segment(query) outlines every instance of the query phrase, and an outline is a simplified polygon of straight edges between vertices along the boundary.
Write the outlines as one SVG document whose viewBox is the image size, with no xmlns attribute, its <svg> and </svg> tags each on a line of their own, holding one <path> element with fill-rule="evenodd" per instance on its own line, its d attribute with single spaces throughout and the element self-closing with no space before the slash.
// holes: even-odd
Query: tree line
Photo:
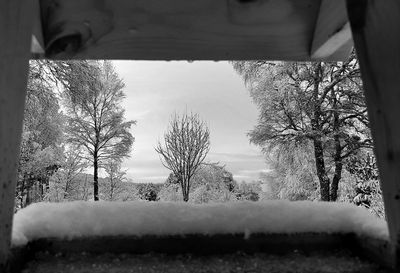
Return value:
<svg viewBox="0 0 400 273">
<path fill-rule="evenodd" d="M 358 185 L 373 182 L 374 190 L 379 191 L 378 175 L 376 166 L 370 166 L 376 175 L 362 176 L 362 167 L 357 170 L 353 166 L 360 165 L 369 158 L 374 159 L 372 142 L 359 65 L 355 52 L 352 52 L 348 59 L 342 62 L 290 62 L 244 61 L 233 62 L 233 67 L 243 78 L 253 100 L 259 110 L 259 118 L 256 126 L 249 134 L 250 141 L 261 148 L 270 164 L 275 170 L 268 178 L 278 198 L 287 198 L 292 200 L 317 199 L 324 201 L 350 200 Z M 353 190 L 346 189 L 347 185 L 352 184 Z M 365 204 L 370 205 L 370 201 Z"/>
<path fill-rule="evenodd" d="M 248 200 L 257 201 L 260 197 L 261 189 L 259 184 L 250 185 L 234 182 L 233 175 L 217 163 L 206 163 L 205 159 L 210 148 L 210 132 L 205 122 L 201 120 L 198 114 L 185 112 L 181 115 L 176 114 L 171 118 L 170 125 L 164 136 L 164 141 L 157 144 L 155 150 L 159 153 L 162 164 L 172 172 L 164 184 L 140 183 L 131 183 L 126 177 L 126 170 L 122 170 L 121 163 L 124 158 L 128 157 L 134 140 L 129 128 L 137 122 L 125 120 L 121 103 L 125 96 L 123 92 L 124 84 L 109 61 L 52 61 L 32 60 L 30 65 L 22 142 L 16 196 L 16 209 L 22 208 L 33 202 L 48 201 L 57 202 L 79 200 L 100 200 L 121 201 L 142 200 L 153 201 L 164 200 L 189 201 L 189 193 L 193 202 L 200 203 L 215 201 Z M 106 178 L 99 178 L 99 169 L 105 170 Z M 92 168 L 92 175 L 86 174 Z"/>
<path fill-rule="evenodd" d="M 30 70 L 28 78 L 27 93 L 16 196 L 17 208 L 22 208 L 34 201 L 43 201 L 50 192 L 50 178 L 57 180 L 63 189 L 63 197 L 67 198 L 73 184 L 73 180 L 86 169 L 93 166 L 93 181 L 89 182 L 93 187 L 94 200 L 98 200 L 98 168 L 104 168 L 112 180 L 121 179 L 123 172 L 120 168 L 120 164 L 123 158 L 128 157 L 134 140 L 130 130 L 135 121 L 126 121 L 124 117 L 124 111 L 121 106 L 124 84 L 109 61 L 66 61 L 60 62 L 33 60 L 30 64 Z"/>
<path fill-rule="evenodd" d="M 65 61 L 61 62 L 31 61 L 29 74 L 16 199 L 19 208 L 36 201 L 89 200 L 140 200 L 155 201 L 160 200 L 194 202 L 198 203 L 270 199 L 347 201 L 373 209 L 380 217 L 384 214 L 380 192 L 379 177 L 374 155 L 358 60 L 354 51 L 346 61 L 333 63 L 319 62 L 290 62 L 244 61 L 232 62 L 234 69 L 242 76 L 252 99 L 260 111 L 256 127 L 248 134 L 250 141 L 260 147 L 273 171 L 260 176 L 260 180 L 269 187 L 267 193 L 261 190 L 261 183 L 237 183 L 223 165 L 205 161 L 210 148 L 210 132 L 206 123 L 195 113 L 174 114 L 162 140 L 156 143 L 155 150 L 159 155 L 161 162 L 172 173 L 161 186 L 132 186 L 125 177 L 126 171 L 121 168 L 121 161 L 129 155 L 134 139 L 129 129 L 137 122 L 125 120 L 121 103 L 125 96 L 123 92 L 124 84 L 109 61 Z M 98 169 L 103 169 L 107 175 L 107 180 L 99 179 Z M 91 177 L 82 174 L 90 168 L 94 169 Z"/>
</svg>

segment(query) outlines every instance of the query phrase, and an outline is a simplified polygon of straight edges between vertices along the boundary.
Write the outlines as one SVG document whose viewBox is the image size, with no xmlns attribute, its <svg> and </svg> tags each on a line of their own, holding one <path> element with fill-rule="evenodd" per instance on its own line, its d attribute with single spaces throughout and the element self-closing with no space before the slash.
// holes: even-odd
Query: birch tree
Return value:
<svg viewBox="0 0 400 273">
<path fill-rule="evenodd" d="M 129 156 L 130 150 L 133 143 L 134 139 L 130 131 L 131 126 L 135 124 L 135 121 L 126 121 L 124 117 L 124 110 L 120 105 L 125 96 L 123 92 L 124 84 L 109 61 L 97 62 L 90 62 L 68 62 L 67 67 L 68 73 L 63 73 L 63 81 L 66 86 L 65 94 L 68 118 L 68 141 L 84 148 L 89 160 L 92 162 L 94 175 L 93 184 L 93 192 L 95 201 L 99 200 L 99 193 L 98 174 L 99 168 L 103 168 L 106 161 L 111 160 L 119 160 Z"/>
</svg>

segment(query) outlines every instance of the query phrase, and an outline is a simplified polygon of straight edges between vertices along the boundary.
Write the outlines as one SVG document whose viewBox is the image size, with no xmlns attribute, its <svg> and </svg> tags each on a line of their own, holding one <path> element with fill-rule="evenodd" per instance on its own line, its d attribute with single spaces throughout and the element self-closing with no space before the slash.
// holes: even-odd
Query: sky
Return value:
<svg viewBox="0 0 400 273">
<path fill-rule="evenodd" d="M 163 166 L 157 153 L 154 148 L 167 130 L 171 118 L 174 113 L 181 114 L 186 111 L 198 113 L 201 119 L 208 125 L 210 132 L 211 149 L 206 159 L 207 162 L 218 162 L 234 175 L 234 180 L 250 182 L 259 179 L 260 173 L 269 170 L 264 158 L 258 147 L 250 144 L 247 134 L 256 124 L 258 111 L 251 99 L 242 79 L 234 70 L 231 64 L 227 62 L 221 62 L 203 61 L 199 62 L 175 61 L 113 61 L 116 71 L 125 83 L 125 90 L 126 97 L 122 105 L 126 110 L 125 116 L 127 120 L 136 120 L 137 124 L 131 130 L 135 140 L 130 157 L 123 162 L 123 168 L 127 170 L 127 177 L 136 182 L 151 182 L 160 183 L 165 181 L 170 171 Z"/>
</svg>

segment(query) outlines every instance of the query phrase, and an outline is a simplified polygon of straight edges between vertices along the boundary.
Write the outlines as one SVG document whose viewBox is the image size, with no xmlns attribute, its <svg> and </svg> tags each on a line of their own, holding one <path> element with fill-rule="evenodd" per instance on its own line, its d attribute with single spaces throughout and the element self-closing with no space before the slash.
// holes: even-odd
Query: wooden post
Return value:
<svg viewBox="0 0 400 273">
<path fill-rule="evenodd" d="M 311 56 L 312 60 L 322 61 L 320 60 L 322 59 L 326 61 L 333 60 L 331 61 L 346 60 L 348 57 L 352 49 L 353 45 L 351 37 L 351 31 L 349 26 L 345 0 L 322 0 L 320 6 L 319 13 L 315 28 L 311 51 Z"/>
<path fill-rule="evenodd" d="M 0 3 L 0 272 L 5 272 L 11 239 L 12 222 L 14 211 L 14 205 L 17 165 L 18 161 L 25 99 L 27 73 L 29 65 L 31 38 L 31 26 L 32 6 L 33 0 L 1 0 Z"/>
<path fill-rule="evenodd" d="M 347 7 L 355 45 L 359 58 L 364 85 L 375 148 L 379 168 L 386 214 L 390 235 L 390 241 L 394 268 L 400 269 L 400 0 L 347 0 Z"/>
</svg>

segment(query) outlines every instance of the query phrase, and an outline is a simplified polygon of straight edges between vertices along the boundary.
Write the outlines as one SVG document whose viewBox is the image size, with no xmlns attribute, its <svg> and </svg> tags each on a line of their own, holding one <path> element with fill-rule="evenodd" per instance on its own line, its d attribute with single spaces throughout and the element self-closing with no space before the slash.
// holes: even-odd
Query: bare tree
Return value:
<svg viewBox="0 0 400 273">
<path fill-rule="evenodd" d="M 159 153 L 162 164 L 168 169 L 172 171 L 182 189 L 183 199 L 186 203 L 189 199 L 189 195 L 191 180 L 196 171 L 204 160 L 210 148 L 209 130 L 206 124 L 201 120 L 197 114 L 192 114 L 184 113 L 181 117 L 175 114 L 170 123 L 170 127 L 168 131 L 164 136 L 164 146 L 159 142 L 155 150 Z"/>
</svg>

